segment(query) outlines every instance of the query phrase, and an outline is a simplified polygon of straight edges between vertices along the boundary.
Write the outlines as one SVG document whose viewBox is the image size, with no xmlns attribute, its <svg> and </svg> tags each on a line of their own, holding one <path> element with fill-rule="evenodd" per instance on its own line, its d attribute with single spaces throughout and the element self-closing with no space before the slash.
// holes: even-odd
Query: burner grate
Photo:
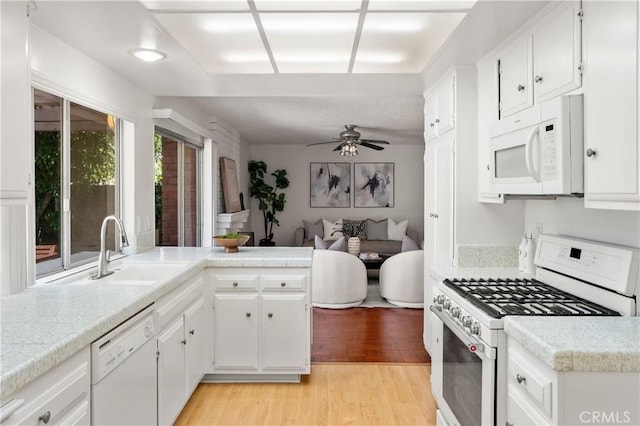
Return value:
<svg viewBox="0 0 640 426">
<path fill-rule="evenodd" d="M 592 302 L 558 289 L 534 279 L 517 279 L 445 279 L 444 284 L 466 299 L 475 306 L 494 318 L 501 318 L 506 315 L 570 316 L 619 316 L 619 313 Z"/>
</svg>

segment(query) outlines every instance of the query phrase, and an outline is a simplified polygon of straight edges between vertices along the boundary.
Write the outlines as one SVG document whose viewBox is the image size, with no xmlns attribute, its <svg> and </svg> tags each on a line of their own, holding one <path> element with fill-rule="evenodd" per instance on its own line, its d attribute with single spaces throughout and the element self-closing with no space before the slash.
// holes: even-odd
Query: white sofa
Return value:
<svg viewBox="0 0 640 426">
<path fill-rule="evenodd" d="M 394 305 L 410 308 L 424 308 L 424 250 L 413 250 L 394 255 L 385 261 L 380 268 L 379 276 L 380 292 L 381 296 Z"/>
<path fill-rule="evenodd" d="M 367 275 L 365 265 L 355 256 L 342 251 L 324 250 L 314 250 L 312 268 L 312 305 L 316 307 L 336 309 L 342 309 L 357 306 L 363 302 L 367 294 Z"/>
</svg>

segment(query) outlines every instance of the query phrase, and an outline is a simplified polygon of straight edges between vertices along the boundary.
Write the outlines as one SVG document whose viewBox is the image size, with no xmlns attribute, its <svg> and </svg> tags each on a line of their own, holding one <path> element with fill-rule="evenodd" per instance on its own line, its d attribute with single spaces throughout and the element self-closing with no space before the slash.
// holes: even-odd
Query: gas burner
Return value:
<svg viewBox="0 0 640 426">
<path fill-rule="evenodd" d="M 589 315 L 610 316 L 619 316 L 619 313 L 594 303 L 558 289 L 534 279 L 525 279 L 515 278 L 513 279 L 445 279 L 444 284 L 474 305 L 492 317 L 499 318 L 510 315 L 549 316 L 585 316 Z"/>
</svg>

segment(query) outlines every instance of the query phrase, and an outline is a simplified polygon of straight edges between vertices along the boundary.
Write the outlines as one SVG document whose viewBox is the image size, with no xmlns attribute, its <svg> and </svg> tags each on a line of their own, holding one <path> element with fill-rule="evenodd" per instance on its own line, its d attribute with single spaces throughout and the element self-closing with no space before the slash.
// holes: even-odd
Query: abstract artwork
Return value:
<svg viewBox="0 0 640 426">
<path fill-rule="evenodd" d="M 350 167 L 350 163 L 310 163 L 310 207 L 350 207 L 351 180 Z"/>
<path fill-rule="evenodd" d="M 354 178 L 355 198 L 354 203 L 355 207 L 394 207 L 394 163 L 354 163 Z"/>
</svg>

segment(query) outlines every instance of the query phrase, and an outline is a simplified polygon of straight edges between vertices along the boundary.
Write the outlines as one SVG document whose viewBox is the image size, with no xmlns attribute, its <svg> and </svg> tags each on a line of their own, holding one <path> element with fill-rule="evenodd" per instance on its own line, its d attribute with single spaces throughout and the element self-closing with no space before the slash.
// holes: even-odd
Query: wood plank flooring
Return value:
<svg viewBox="0 0 640 426">
<path fill-rule="evenodd" d="M 436 405 L 430 390 L 430 359 L 423 345 L 423 310 L 395 308 L 355 308 L 340 310 L 313 308 L 313 337 L 311 374 L 303 377 L 300 384 L 254 384 L 246 383 L 224 384 L 200 384 L 177 420 L 175 425 L 436 425 Z"/>
<path fill-rule="evenodd" d="M 423 338 L 423 319 L 424 311 L 420 309 L 386 308 L 353 308 L 341 310 L 314 308 L 313 317 L 313 340 L 311 362 L 361 362 L 430 363 L 430 358 L 424 347 Z"/>
<path fill-rule="evenodd" d="M 345 364 L 320 364 L 312 364 L 311 375 L 303 377 L 302 382 L 298 384 L 200 384 L 175 424 L 180 425 L 436 425 L 436 405 L 430 390 L 430 365 L 353 363 Z"/>
</svg>

